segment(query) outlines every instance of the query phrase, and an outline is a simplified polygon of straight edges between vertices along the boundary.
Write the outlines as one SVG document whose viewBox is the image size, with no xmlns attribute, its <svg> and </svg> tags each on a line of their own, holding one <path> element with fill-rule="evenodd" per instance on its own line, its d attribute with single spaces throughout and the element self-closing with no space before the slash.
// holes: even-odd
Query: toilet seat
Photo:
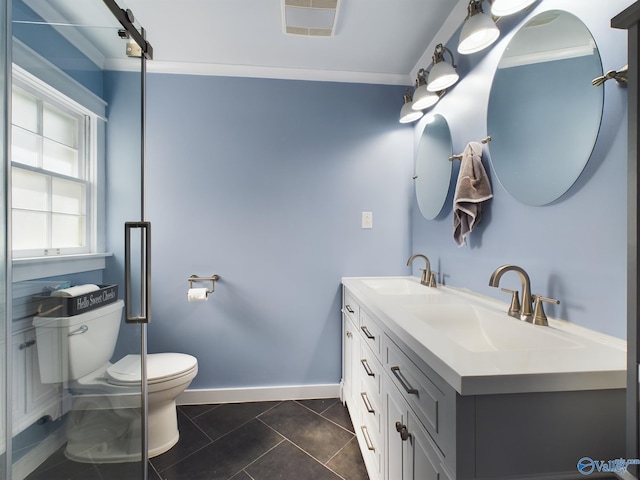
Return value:
<svg viewBox="0 0 640 480">
<path fill-rule="evenodd" d="M 147 384 L 154 384 L 166 382 L 189 374 L 197 368 L 197 359 L 191 355 L 179 353 L 157 353 L 147 355 Z M 124 357 L 117 362 L 106 369 L 105 376 L 108 382 L 113 385 L 127 386 L 141 383 L 140 355 L 132 354 Z"/>
</svg>

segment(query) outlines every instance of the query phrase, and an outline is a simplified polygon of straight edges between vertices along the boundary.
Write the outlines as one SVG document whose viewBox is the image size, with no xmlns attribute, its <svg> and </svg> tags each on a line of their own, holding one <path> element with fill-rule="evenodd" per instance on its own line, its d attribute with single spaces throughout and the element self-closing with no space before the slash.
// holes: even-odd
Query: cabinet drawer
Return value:
<svg viewBox="0 0 640 480">
<path fill-rule="evenodd" d="M 366 384 L 369 391 L 379 397 L 381 390 L 381 381 L 383 370 L 382 366 L 369 347 L 365 344 L 360 344 L 360 368 L 359 372 L 360 376 Z"/>
<path fill-rule="evenodd" d="M 364 343 L 368 345 L 371 349 L 378 361 L 381 362 L 382 340 L 383 331 L 367 313 L 364 309 L 360 309 L 359 326 L 360 333 Z"/>
<path fill-rule="evenodd" d="M 441 440 L 444 430 L 443 422 L 445 415 L 445 395 L 392 341 L 388 341 L 385 346 L 386 350 L 386 364 L 387 372 L 392 381 L 397 387 L 431 435 L 442 448 Z"/>
<path fill-rule="evenodd" d="M 356 431 L 364 461 L 371 479 L 382 479 L 383 475 L 383 461 L 384 447 L 382 435 L 377 431 L 374 420 L 369 418 L 371 416 L 364 408 L 357 423 Z"/>
<path fill-rule="evenodd" d="M 358 402 L 360 402 L 359 406 L 363 413 L 363 417 L 367 419 L 372 428 L 372 433 L 382 434 L 381 424 L 382 416 L 382 404 L 380 395 L 370 390 L 366 381 L 362 378 L 360 385 Z"/>
<path fill-rule="evenodd" d="M 349 317 L 354 324 L 358 326 L 359 313 L 360 309 L 358 304 L 354 298 L 349 291 L 344 288 L 343 291 L 343 307 L 342 309 L 344 314 Z"/>
</svg>

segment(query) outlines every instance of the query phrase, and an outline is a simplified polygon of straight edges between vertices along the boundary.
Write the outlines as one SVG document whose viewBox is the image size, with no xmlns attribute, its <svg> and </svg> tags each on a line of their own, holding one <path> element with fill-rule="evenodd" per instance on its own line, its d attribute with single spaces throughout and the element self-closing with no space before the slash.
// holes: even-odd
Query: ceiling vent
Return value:
<svg viewBox="0 0 640 480">
<path fill-rule="evenodd" d="M 311 36 L 319 36 L 328 37 L 335 34 L 335 30 L 339 1 L 341 0 L 282 0 L 283 28 L 284 32 L 288 34 Z"/>
</svg>

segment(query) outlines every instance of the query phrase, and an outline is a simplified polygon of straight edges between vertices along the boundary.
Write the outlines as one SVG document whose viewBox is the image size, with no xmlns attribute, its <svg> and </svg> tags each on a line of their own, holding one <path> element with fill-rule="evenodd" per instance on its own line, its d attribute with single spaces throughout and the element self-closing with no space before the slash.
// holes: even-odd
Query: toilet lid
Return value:
<svg viewBox="0 0 640 480">
<path fill-rule="evenodd" d="M 158 354 L 147 354 L 147 380 L 149 384 L 166 381 L 172 378 L 178 377 L 192 370 L 197 367 L 197 359 L 191 355 L 179 353 L 156 353 Z M 124 357 L 106 370 L 106 377 L 110 384 L 121 385 L 139 384 L 141 380 L 140 355 L 135 355 L 131 354 Z"/>
</svg>

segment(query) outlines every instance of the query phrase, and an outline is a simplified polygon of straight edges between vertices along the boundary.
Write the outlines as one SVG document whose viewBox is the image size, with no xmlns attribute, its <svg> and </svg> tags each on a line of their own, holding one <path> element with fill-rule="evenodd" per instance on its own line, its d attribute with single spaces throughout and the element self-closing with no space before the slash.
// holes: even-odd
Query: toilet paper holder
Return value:
<svg viewBox="0 0 640 480">
<path fill-rule="evenodd" d="M 215 282 L 219 280 L 219 275 L 214 274 L 209 277 L 199 277 L 196 275 L 192 275 L 188 278 L 189 284 L 189 288 L 192 289 L 193 287 L 193 282 L 211 282 L 211 289 L 207 291 L 207 295 L 213 293 L 215 290 Z"/>
</svg>

